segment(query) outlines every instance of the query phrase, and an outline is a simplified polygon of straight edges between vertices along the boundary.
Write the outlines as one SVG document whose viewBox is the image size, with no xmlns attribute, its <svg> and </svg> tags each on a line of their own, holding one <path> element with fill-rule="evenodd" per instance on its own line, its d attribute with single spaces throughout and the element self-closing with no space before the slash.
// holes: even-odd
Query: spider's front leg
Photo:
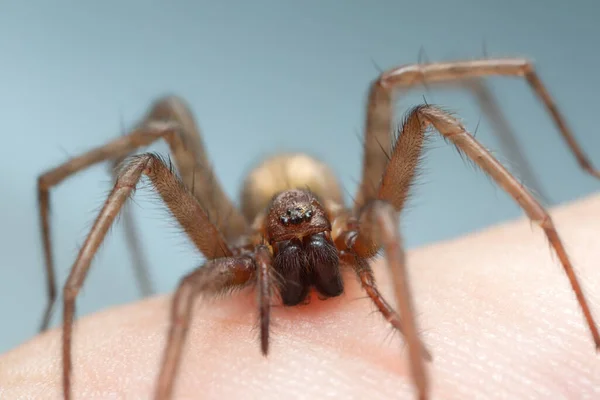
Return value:
<svg viewBox="0 0 600 400">
<path fill-rule="evenodd" d="M 455 117 L 435 106 L 423 105 L 414 108 L 407 116 L 392 151 L 375 194 L 375 202 L 383 200 L 385 205 L 367 205 L 361 210 L 358 226 L 358 236 L 349 231 L 344 238 L 348 246 L 363 257 L 372 256 L 378 247 L 384 247 L 393 279 L 394 289 L 405 325 L 404 329 L 409 348 L 412 373 L 421 398 L 428 397 L 427 381 L 422 361 L 419 357 L 418 339 L 414 321 L 410 294 L 403 260 L 402 247 L 398 244 L 400 239 L 394 227 L 395 219 L 393 210 L 400 212 L 405 206 L 422 152 L 425 135 L 428 127 L 432 126 L 445 138 L 451 142 L 485 172 L 520 205 L 530 219 L 541 227 L 557 255 L 568 278 L 587 324 L 596 348 L 600 348 L 600 335 L 587 301 L 562 242 L 549 214 L 525 187 L 475 139 Z M 374 217 L 376 224 L 370 222 Z"/>
<path fill-rule="evenodd" d="M 171 399 L 178 369 L 181 363 L 181 356 L 191 319 L 192 307 L 196 298 L 202 295 L 208 296 L 243 287 L 256 281 L 259 310 L 262 354 L 266 356 L 268 352 L 269 328 L 271 305 L 271 300 L 275 289 L 271 266 L 272 262 L 272 256 L 267 246 L 259 244 L 252 255 L 244 255 L 232 257 L 224 257 L 208 261 L 205 265 L 183 278 L 176 292 L 172 302 L 171 319 L 171 325 L 163 357 L 155 394 L 155 400 L 166 400 Z"/>
<path fill-rule="evenodd" d="M 393 101 L 400 90 L 423 84 L 437 84 L 466 82 L 466 87 L 471 90 L 484 107 L 483 111 L 491 117 L 493 125 L 502 128 L 502 123 L 496 120 L 494 104 L 490 102 L 490 96 L 473 79 L 497 76 L 522 77 L 543 104 L 575 158 L 583 170 L 600 180 L 600 170 L 595 168 L 579 144 L 549 92 L 530 60 L 518 59 L 490 59 L 403 65 L 384 72 L 372 85 L 369 93 L 364 143 L 363 174 L 358 192 L 355 197 L 355 212 L 369 200 L 377 197 L 377 183 L 386 168 L 391 133 L 393 132 Z"/>
<path fill-rule="evenodd" d="M 419 337 L 415 316 L 401 236 L 398 230 L 398 214 L 390 203 L 380 200 L 373 200 L 361 209 L 357 225 L 350 223 L 346 232 L 341 235 L 345 243 L 342 258 L 344 262 L 353 268 L 364 290 L 380 312 L 392 326 L 403 335 L 407 344 L 411 373 L 420 399 L 428 399 L 429 385 L 427 373 L 424 361 L 432 361 L 431 355 Z M 373 271 L 367 261 L 375 256 L 380 248 L 384 249 L 386 259 L 392 279 L 392 284 L 397 303 L 403 323 L 398 315 L 380 293 L 376 286 Z"/>
<path fill-rule="evenodd" d="M 143 154 L 128 159 L 122 166 L 113 189 L 105 203 L 82 247 L 68 277 L 64 290 L 63 329 L 62 343 L 63 347 L 63 391 L 65 400 L 71 398 L 71 373 L 72 365 L 71 342 L 76 297 L 83 284 L 93 258 L 114 220 L 128 198 L 134 190 L 142 175 L 148 176 L 154 188 L 195 245 L 209 259 L 231 257 L 232 253 L 216 226 L 210 221 L 205 211 L 185 186 L 159 157 L 153 154 Z"/>
<path fill-rule="evenodd" d="M 257 267 L 252 257 L 248 256 L 240 256 L 236 257 L 225 257 L 211 260 L 182 279 L 172 301 L 171 324 L 162 361 L 155 394 L 155 400 L 166 400 L 171 398 L 177 372 L 181 362 L 181 356 L 191 319 L 192 309 L 195 299 L 200 295 L 213 295 L 233 289 L 242 287 L 251 282 L 256 275 Z"/>
<path fill-rule="evenodd" d="M 451 62 L 401 66 L 382 73 L 371 85 L 367 106 L 363 167 L 363 175 L 358 192 L 355 198 L 354 215 L 360 217 L 357 236 L 356 229 L 350 226 L 343 238 L 348 246 L 364 258 L 374 255 L 374 251 L 383 245 L 390 260 L 389 265 L 393 277 L 395 293 L 405 325 L 404 329 L 406 339 L 409 344 L 412 373 L 421 398 L 428 396 L 427 380 L 422 360 L 419 356 L 417 336 L 400 245 L 393 245 L 388 239 L 400 240 L 399 234 L 389 226 L 394 219 L 391 211 L 383 211 L 389 207 L 369 205 L 378 200 L 388 203 L 397 213 L 403 210 L 422 155 L 425 132 L 431 125 L 446 139 L 451 142 L 492 178 L 520 205 L 530 219 L 542 228 L 557 255 L 568 278 L 588 326 L 596 348 L 600 350 L 600 334 L 566 251 L 550 216 L 528 190 L 471 135 L 467 131 L 457 119 L 436 107 L 425 105 L 414 108 L 405 119 L 398 137 L 392 144 L 391 135 L 393 128 L 393 108 L 396 91 L 416 84 L 450 82 L 494 76 L 516 76 L 523 77 L 542 102 L 582 168 L 593 176 L 600 178 L 600 172 L 594 168 L 571 132 L 549 93 L 529 61 L 521 59 L 495 59 Z M 357 270 L 364 288 L 385 315 L 385 307 L 368 283 L 373 279 L 363 270 Z M 377 222 L 369 221 L 368 214 L 372 213 Z"/>
<path fill-rule="evenodd" d="M 534 222 L 542 228 L 551 246 L 557 255 L 581 309 L 596 348 L 600 350 L 600 334 L 586 298 L 577 277 L 570 259 L 549 213 L 521 183 L 483 146 L 477 141 L 455 117 L 440 109 L 429 105 L 422 105 L 414 108 L 408 116 L 397 143 L 395 153 L 402 154 L 410 154 L 410 149 L 415 147 L 415 142 L 422 142 L 426 129 L 431 125 L 445 138 L 454 144 L 459 151 L 463 152 L 486 173 L 509 195 L 515 200 L 532 222 Z M 390 161 L 391 167 L 386 170 L 380 188 L 380 197 L 385 198 L 398 192 L 391 187 L 396 179 L 394 169 L 402 168 L 405 162 L 394 155 Z M 406 192 L 402 194 L 399 199 L 401 205 L 406 200 L 409 183 L 405 183 Z M 414 164 L 418 159 L 418 155 L 415 155 Z"/>
<path fill-rule="evenodd" d="M 431 125 L 446 139 L 451 142 L 485 172 L 517 202 L 530 219 L 542 228 L 559 259 L 575 294 L 597 349 L 600 349 L 600 334 L 564 246 L 548 212 L 534 197 L 499 161 L 474 138 L 456 118 L 439 108 L 427 105 L 416 107 L 409 113 L 403 125 L 397 141 L 393 144 L 389 158 L 385 152 L 375 150 L 375 144 L 385 143 L 382 138 L 389 138 L 393 121 L 393 101 L 395 92 L 400 88 L 412 85 L 418 81 L 443 82 L 498 75 L 523 77 L 542 101 L 582 168 L 593 176 L 600 178 L 600 171 L 596 170 L 582 150 L 531 63 L 522 59 L 497 59 L 415 65 L 409 65 L 393 69 L 384 73 L 372 83 L 368 102 L 365 141 L 365 152 L 362 181 L 357 196 L 355 211 L 365 204 L 365 200 L 378 199 L 388 201 L 398 212 L 404 208 L 422 154 L 425 131 Z M 379 185 L 372 184 L 379 181 Z"/>
<path fill-rule="evenodd" d="M 56 287 L 50 231 L 50 189 L 69 177 L 99 162 L 125 158 L 134 151 L 162 139 L 169 145 L 170 151 L 184 183 L 192 188 L 191 193 L 200 203 L 202 207 L 211 218 L 211 222 L 220 230 L 227 241 L 233 242 L 246 232 L 248 228 L 245 218 L 226 195 L 212 169 L 206 153 L 199 129 L 189 108 L 182 99 L 173 96 L 169 96 L 157 100 L 137 127 L 126 134 L 76 157 L 42 174 L 38 179 L 38 202 L 40 222 L 44 253 L 48 300 L 39 331 L 44 331 L 48 326 L 56 295 Z M 126 231 L 128 240 L 135 241 L 135 234 Z M 133 228 L 126 215 L 125 230 Z"/>
</svg>

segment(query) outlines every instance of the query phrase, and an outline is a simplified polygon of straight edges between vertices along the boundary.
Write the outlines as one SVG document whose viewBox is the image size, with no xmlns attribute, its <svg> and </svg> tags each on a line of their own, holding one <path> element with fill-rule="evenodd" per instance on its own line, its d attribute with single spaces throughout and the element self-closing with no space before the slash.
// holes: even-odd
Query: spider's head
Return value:
<svg viewBox="0 0 600 400">
<path fill-rule="evenodd" d="M 292 189 L 281 192 L 273 198 L 267 214 L 266 224 L 267 238 L 269 242 L 279 242 L 296 238 L 300 239 L 318 233 L 331 230 L 331 225 L 323 208 L 314 194 L 307 190 Z"/>
<path fill-rule="evenodd" d="M 311 286 L 315 288 L 323 298 L 338 296 L 343 290 L 343 284 L 339 269 L 339 256 L 331 236 L 331 224 L 324 209 L 315 194 L 307 190 L 291 189 L 278 194 L 274 197 L 268 210 L 266 221 L 267 238 L 273 249 L 273 267 L 282 279 L 283 285 L 280 289 L 280 294 L 284 304 L 289 306 L 298 304 L 305 300 Z"/>
</svg>

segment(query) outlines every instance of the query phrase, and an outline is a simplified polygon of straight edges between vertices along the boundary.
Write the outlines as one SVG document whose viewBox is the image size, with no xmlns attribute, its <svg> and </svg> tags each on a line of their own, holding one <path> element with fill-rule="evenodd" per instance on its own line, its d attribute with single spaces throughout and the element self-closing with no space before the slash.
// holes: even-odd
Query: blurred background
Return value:
<svg viewBox="0 0 600 400">
<path fill-rule="evenodd" d="M 339 176 L 350 198 L 360 177 L 362 130 L 367 86 L 381 70 L 408 63 L 496 57 L 526 57 L 535 61 L 541 76 L 588 155 L 600 166 L 600 136 L 597 127 L 600 51 L 600 29 L 597 23 L 600 8 L 594 0 L 566 2 L 561 0 L 499 1 L 469 0 L 413 2 L 389 1 L 178 1 L 168 2 L 130 0 L 97 2 L 53 1 L 3 2 L 0 6 L 0 108 L 2 112 L 0 171 L 0 353 L 34 336 L 47 300 L 36 200 L 36 176 L 83 152 L 117 137 L 140 117 L 154 98 L 172 92 L 188 100 L 199 122 L 212 161 L 227 193 L 235 199 L 246 172 L 264 156 L 282 150 L 306 151 L 328 162 Z M 465 92 L 421 88 L 399 99 L 397 118 L 424 99 L 456 112 L 476 136 L 538 192 L 545 205 L 555 205 L 577 199 L 600 189 L 599 183 L 581 171 L 543 108 L 523 81 L 512 78 L 494 78 L 489 81 L 530 167 L 494 131 L 471 96 Z M 424 164 L 426 170 L 402 219 L 402 229 L 410 248 L 477 230 L 522 215 L 520 208 L 488 179 L 461 160 L 456 151 L 437 138 L 431 142 Z M 67 180 L 51 191 L 53 248 L 60 288 L 111 186 L 108 165 L 102 163 Z M 172 292 L 181 276 L 203 261 L 147 189 L 139 191 L 131 208 L 137 220 L 156 293 Z M 96 259 L 77 303 L 79 316 L 140 298 L 121 223 L 112 230 Z M 167 154 L 167 147 L 161 142 L 150 149 Z M 52 319 L 55 326 L 60 317 L 60 306 Z"/>
</svg>

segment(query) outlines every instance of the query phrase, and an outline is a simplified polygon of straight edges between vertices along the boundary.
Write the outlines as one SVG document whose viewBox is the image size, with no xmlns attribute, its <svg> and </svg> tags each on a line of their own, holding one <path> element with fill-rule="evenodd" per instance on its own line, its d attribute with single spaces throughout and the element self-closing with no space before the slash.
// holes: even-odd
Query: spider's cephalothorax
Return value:
<svg viewBox="0 0 600 400">
<path fill-rule="evenodd" d="M 412 375 L 420 399 L 427 399 L 430 392 L 424 360 L 431 358 L 420 340 L 415 320 L 398 223 L 398 213 L 403 210 L 421 157 L 426 130 L 431 126 L 497 182 L 544 231 L 567 274 L 596 346 L 600 349 L 600 334 L 564 247 L 550 216 L 526 188 L 469 133 L 456 117 L 437 107 L 426 104 L 415 107 L 407 115 L 396 138 L 392 140 L 394 94 L 421 82 L 429 84 L 459 82 L 474 93 L 493 119 L 498 115 L 490 95 L 477 79 L 493 75 L 522 76 L 544 104 L 583 169 L 596 177 L 600 176 L 581 149 L 531 63 L 522 59 L 487 59 L 401 66 L 382 73 L 370 86 L 364 136 L 364 152 L 362 178 L 352 207 L 345 208 L 339 184 L 333 174 L 323 163 L 303 154 L 290 154 L 269 158 L 250 173 L 242 190 L 241 209 L 237 208 L 222 189 L 208 159 L 193 116 L 185 102 L 176 97 L 166 97 L 157 101 L 140 124 L 128 134 L 72 159 L 40 176 L 38 180 L 38 196 L 47 275 L 49 300 L 41 327 L 47 327 L 56 295 L 50 236 L 49 209 L 49 189 L 70 175 L 100 161 L 121 158 L 161 138 L 168 143 L 180 177 L 158 156 L 148 153 L 131 157 L 116 173 L 116 182 L 76 259 L 63 292 L 63 384 L 65 400 L 71 395 L 71 341 L 76 298 L 81 289 L 93 257 L 118 213 L 133 192 L 141 177 L 145 175 L 199 251 L 206 257 L 206 263 L 183 278 L 173 300 L 172 321 L 156 388 L 156 399 L 164 400 L 171 397 L 191 317 L 193 300 L 199 296 L 229 293 L 232 289 L 254 286 L 257 294 L 262 354 L 268 355 L 271 306 L 274 295 L 279 294 L 286 305 L 296 305 L 304 301 L 311 286 L 324 297 L 338 296 L 343 290 L 340 270 L 353 271 L 367 295 L 383 316 L 406 339 Z M 403 320 L 378 291 L 369 261 L 382 248 L 389 270 L 398 310 Z"/>
<path fill-rule="evenodd" d="M 304 301 L 311 286 L 315 288 L 321 296 L 326 298 L 340 295 L 343 290 L 343 284 L 339 268 L 339 259 L 337 250 L 331 238 L 331 225 L 323 208 L 313 193 L 307 190 L 291 189 L 276 195 L 269 209 L 267 220 L 267 239 L 272 246 L 274 255 L 273 264 L 274 269 L 282 279 L 280 293 L 284 305 L 295 305 Z"/>
<path fill-rule="evenodd" d="M 259 207 L 267 203 L 265 209 L 256 216 L 254 226 L 260 229 L 265 240 L 271 245 L 273 253 L 273 267 L 279 277 L 279 292 L 284 305 L 292 306 L 304 302 L 311 287 L 315 287 L 321 298 L 339 296 L 343 291 L 343 283 L 340 272 L 338 252 L 332 240 L 330 220 L 333 216 L 332 212 L 327 212 L 320 199 L 327 199 L 323 202 L 334 208 L 342 205 L 341 191 L 333 173 L 325 164 L 305 154 L 289 154 L 270 157 L 250 173 L 242 191 L 244 200 L 253 201 Z M 251 210 L 253 206 L 245 203 L 242 209 Z"/>
</svg>

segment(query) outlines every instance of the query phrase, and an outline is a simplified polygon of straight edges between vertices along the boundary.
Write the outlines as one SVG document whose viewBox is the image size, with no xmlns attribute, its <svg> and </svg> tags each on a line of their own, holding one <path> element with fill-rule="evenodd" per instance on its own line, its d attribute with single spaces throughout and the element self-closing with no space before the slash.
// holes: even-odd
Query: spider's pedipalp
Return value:
<svg viewBox="0 0 600 400">
<path fill-rule="evenodd" d="M 270 315 L 271 311 L 271 302 L 274 296 L 275 286 L 275 280 L 273 279 L 272 264 L 272 255 L 266 245 L 259 245 L 255 251 L 255 256 L 257 272 L 257 293 L 259 309 L 259 319 L 261 343 L 261 353 L 266 356 L 268 354 L 269 344 Z"/>
</svg>

